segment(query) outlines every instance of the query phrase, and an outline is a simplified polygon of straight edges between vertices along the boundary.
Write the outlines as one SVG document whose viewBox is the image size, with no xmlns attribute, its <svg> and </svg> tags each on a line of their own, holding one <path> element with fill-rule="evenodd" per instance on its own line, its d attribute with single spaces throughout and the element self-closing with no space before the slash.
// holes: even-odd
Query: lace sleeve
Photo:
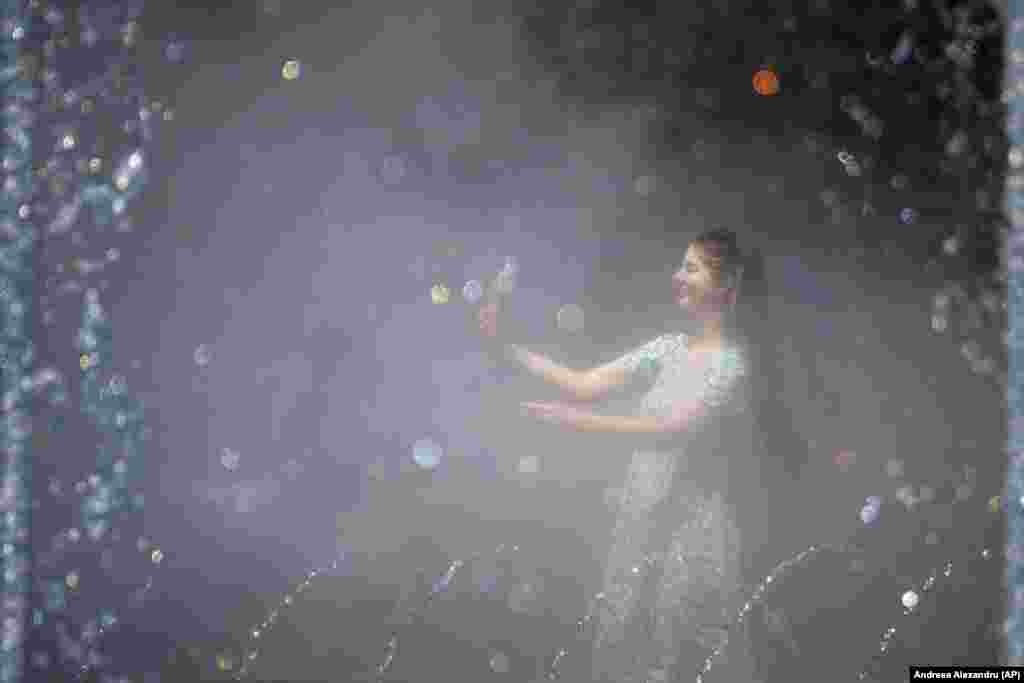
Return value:
<svg viewBox="0 0 1024 683">
<path fill-rule="evenodd" d="M 673 401 L 668 403 L 656 413 L 665 421 L 668 431 L 673 432 L 680 430 L 697 432 L 710 422 L 721 416 L 743 413 L 748 403 L 747 379 L 747 363 L 744 355 L 737 350 L 730 350 L 715 358 L 704 372 L 702 382 L 688 396 L 682 393 Z"/>
<path fill-rule="evenodd" d="M 610 369 L 623 370 L 632 375 L 639 370 L 649 370 L 654 368 L 666 351 L 666 343 L 665 336 L 660 336 L 630 351 L 603 367 Z"/>
<path fill-rule="evenodd" d="M 719 357 L 706 371 L 700 398 L 701 407 L 708 413 L 714 413 L 720 411 L 731 412 L 741 412 L 746 406 L 746 383 L 748 368 L 745 355 L 737 349 L 733 349 Z"/>
</svg>

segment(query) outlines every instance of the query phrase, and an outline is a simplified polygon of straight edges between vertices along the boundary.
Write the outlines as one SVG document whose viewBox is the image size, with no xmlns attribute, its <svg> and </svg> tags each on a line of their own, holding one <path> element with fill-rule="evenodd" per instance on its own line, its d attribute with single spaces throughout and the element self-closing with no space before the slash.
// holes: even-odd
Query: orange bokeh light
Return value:
<svg viewBox="0 0 1024 683">
<path fill-rule="evenodd" d="M 758 70 L 753 77 L 753 86 L 755 91 L 762 96 L 768 96 L 777 94 L 779 90 L 779 81 L 777 75 L 772 71 L 768 69 Z"/>
</svg>

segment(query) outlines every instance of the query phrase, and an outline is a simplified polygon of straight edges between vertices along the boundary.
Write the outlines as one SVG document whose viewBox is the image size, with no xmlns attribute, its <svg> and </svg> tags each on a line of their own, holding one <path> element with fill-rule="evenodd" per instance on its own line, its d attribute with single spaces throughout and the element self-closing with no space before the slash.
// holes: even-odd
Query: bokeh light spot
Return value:
<svg viewBox="0 0 1024 683">
<path fill-rule="evenodd" d="M 286 80 L 294 80 L 300 77 L 302 67 L 300 62 L 297 60 L 287 60 L 282 67 L 282 77 Z"/>
<path fill-rule="evenodd" d="M 443 304 L 448 303 L 450 296 L 450 290 L 444 285 L 439 283 L 434 285 L 431 289 L 430 293 L 432 302 L 435 304 Z"/>
<path fill-rule="evenodd" d="M 478 280 L 470 280 L 465 285 L 463 289 L 463 296 L 466 301 L 471 304 L 477 303 L 483 297 L 483 286 Z"/>
<path fill-rule="evenodd" d="M 443 455 L 443 450 L 438 444 L 430 439 L 421 439 L 414 443 L 412 456 L 415 463 L 422 468 L 427 469 L 433 469 L 439 465 Z"/>
<path fill-rule="evenodd" d="M 762 69 L 755 73 L 753 80 L 753 86 L 756 93 L 763 96 L 771 96 L 779 93 L 779 81 L 777 76 L 772 70 L 766 69 Z"/>
</svg>

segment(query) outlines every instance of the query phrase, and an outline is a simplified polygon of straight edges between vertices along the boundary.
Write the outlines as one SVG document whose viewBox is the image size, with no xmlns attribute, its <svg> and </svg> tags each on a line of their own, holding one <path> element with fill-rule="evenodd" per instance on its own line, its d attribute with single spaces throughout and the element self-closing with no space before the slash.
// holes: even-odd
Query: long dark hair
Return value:
<svg viewBox="0 0 1024 683">
<path fill-rule="evenodd" d="M 772 299 L 763 252 L 758 249 L 740 249 L 736 234 L 726 228 L 717 228 L 700 234 L 692 241 L 702 247 L 706 263 L 722 287 L 739 287 L 733 314 L 728 317 L 726 333 L 741 343 L 747 352 L 753 439 L 750 468 L 731 496 L 741 529 L 754 534 L 764 512 L 755 501 L 765 496 L 785 500 L 788 487 L 795 484 L 809 458 L 808 444 L 796 425 L 791 408 L 784 399 L 783 359 L 780 352 L 780 338 L 770 310 Z M 759 572 L 763 563 L 754 555 L 747 555 L 744 563 L 748 571 Z M 735 455 L 745 459 L 746 453 Z M 755 552 L 753 546 L 745 552 Z"/>
</svg>

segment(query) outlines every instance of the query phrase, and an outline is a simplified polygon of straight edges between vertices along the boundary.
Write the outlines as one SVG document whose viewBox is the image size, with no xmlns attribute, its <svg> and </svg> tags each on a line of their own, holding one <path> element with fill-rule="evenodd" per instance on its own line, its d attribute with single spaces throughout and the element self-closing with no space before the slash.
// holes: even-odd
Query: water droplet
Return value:
<svg viewBox="0 0 1024 683">
<path fill-rule="evenodd" d="M 221 464 L 230 471 L 236 470 L 240 461 L 240 453 L 229 448 L 224 448 L 222 451 L 221 460 Z"/>
<path fill-rule="evenodd" d="M 557 314 L 557 318 L 558 326 L 563 330 L 570 333 L 578 333 L 582 331 L 585 323 L 584 311 L 581 307 L 575 304 L 568 304 L 561 307 Z"/>
<path fill-rule="evenodd" d="M 413 459 L 416 464 L 425 469 L 432 469 L 438 466 L 443 455 L 443 450 L 438 444 L 429 439 L 420 439 L 413 446 Z"/>
<path fill-rule="evenodd" d="M 519 461 L 518 469 L 521 474 L 536 474 L 539 469 L 539 458 L 535 455 L 521 457 Z"/>
<path fill-rule="evenodd" d="M 897 490 L 896 494 L 896 498 L 906 506 L 909 508 L 916 504 L 917 500 L 913 493 L 913 487 L 909 486 L 904 486 Z"/>
<path fill-rule="evenodd" d="M 471 304 L 474 304 L 482 298 L 483 294 L 483 286 L 479 281 L 473 280 L 469 280 L 465 285 L 463 289 L 463 296 L 466 301 Z"/>
<path fill-rule="evenodd" d="M 234 667 L 234 661 L 230 654 L 226 653 L 219 653 L 216 657 L 216 665 L 218 670 L 223 671 L 231 671 Z"/>
<path fill-rule="evenodd" d="M 861 509 L 860 516 L 864 525 L 869 525 L 875 521 L 878 517 L 880 512 L 879 508 L 866 505 Z"/>
<path fill-rule="evenodd" d="M 913 35 L 908 32 L 903 34 L 898 44 L 893 51 L 891 55 L 891 59 L 894 64 L 900 65 L 905 63 L 913 53 L 914 39 Z"/>
<path fill-rule="evenodd" d="M 179 63 L 183 61 L 184 57 L 185 47 L 182 42 L 171 40 L 166 46 L 164 52 L 165 58 L 169 61 L 175 63 Z"/>
<path fill-rule="evenodd" d="M 151 559 L 154 564 L 158 564 L 162 562 L 163 556 L 163 552 L 159 549 L 154 549 L 151 554 Z"/>
<path fill-rule="evenodd" d="M 449 301 L 450 293 L 449 289 L 444 285 L 439 283 L 433 286 L 430 293 L 432 302 L 436 304 L 444 304 Z"/>
<path fill-rule="evenodd" d="M 518 264 L 514 257 L 507 257 L 505 265 L 496 278 L 494 284 L 495 289 L 501 294 L 508 294 L 515 290 L 519 269 Z"/>
<path fill-rule="evenodd" d="M 919 601 L 919 597 L 917 593 L 909 589 L 908 591 L 904 592 L 901 598 L 902 603 L 905 608 L 909 610 L 915 609 Z"/>
<path fill-rule="evenodd" d="M 957 157 L 963 154 L 967 147 L 969 141 L 969 137 L 965 131 L 961 130 L 955 133 L 949 140 L 946 145 L 946 152 L 948 156 Z"/>
<path fill-rule="evenodd" d="M 282 75 L 285 80 L 296 80 L 301 74 L 301 63 L 297 60 L 287 60 L 282 67 Z"/>
<path fill-rule="evenodd" d="M 490 668 L 497 673 L 508 673 L 509 669 L 509 658 L 503 652 L 497 651 L 491 655 L 489 662 Z"/>
<path fill-rule="evenodd" d="M 123 44 L 127 47 L 133 47 L 137 41 L 139 32 L 139 26 L 134 22 L 128 22 L 121 29 Z"/>
<path fill-rule="evenodd" d="M 207 365 L 211 359 L 211 352 L 205 344 L 201 344 L 195 349 L 194 358 L 195 363 L 201 367 Z"/>
</svg>

